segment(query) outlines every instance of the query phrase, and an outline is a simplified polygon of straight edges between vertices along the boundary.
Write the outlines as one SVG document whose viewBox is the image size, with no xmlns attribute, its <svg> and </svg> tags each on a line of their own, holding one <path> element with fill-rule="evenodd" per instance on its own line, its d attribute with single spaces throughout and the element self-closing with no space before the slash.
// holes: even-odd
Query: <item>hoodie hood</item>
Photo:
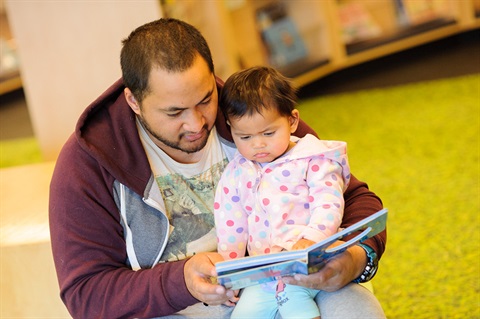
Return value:
<svg viewBox="0 0 480 319">
<path fill-rule="evenodd" d="M 75 131 L 75 136 L 81 148 L 92 157 L 113 176 L 122 183 L 133 189 L 138 193 L 142 195 L 151 175 L 148 161 L 139 138 L 136 126 L 135 115 L 127 103 L 123 91 L 125 87 L 120 79 L 102 94 L 99 98 L 89 105 L 79 118 Z"/>
</svg>

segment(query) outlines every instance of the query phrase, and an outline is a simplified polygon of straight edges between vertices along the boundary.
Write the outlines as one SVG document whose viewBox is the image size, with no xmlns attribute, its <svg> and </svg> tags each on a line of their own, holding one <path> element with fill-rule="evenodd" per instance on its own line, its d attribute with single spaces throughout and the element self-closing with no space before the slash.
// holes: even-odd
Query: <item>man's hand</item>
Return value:
<svg viewBox="0 0 480 319">
<path fill-rule="evenodd" d="M 228 289 L 211 281 L 217 276 L 214 265 L 216 262 L 223 261 L 222 256 L 217 253 L 199 253 L 192 257 L 185 263 L 184 272 L 184 276 L 187 288 L 193 297 L 209 305 L 217 305 L 224 304 L 232 307 L 238 299 L 235 295 L 234 291 Z"/>
<path fill-rule="evenodd" d="M 298 274 L 293 277 L 282 277 L 283 281 L 288 284 L 304 286 L 310 288 L 332 292 L 341 288 L 360 276 L 366 265 L 367 257 L 364 249 L 356 245 L 349 248 L 345 251 L 332 259 L 317 273 L 308 275 L 300 275 Z"/>
<path fill-rule="evenodd" d="M 303 238 L 299 240 L 293 245 L 291 250 L 301 250 L 307 248 L 312 245 L 316 242 Z"/>
</svg>

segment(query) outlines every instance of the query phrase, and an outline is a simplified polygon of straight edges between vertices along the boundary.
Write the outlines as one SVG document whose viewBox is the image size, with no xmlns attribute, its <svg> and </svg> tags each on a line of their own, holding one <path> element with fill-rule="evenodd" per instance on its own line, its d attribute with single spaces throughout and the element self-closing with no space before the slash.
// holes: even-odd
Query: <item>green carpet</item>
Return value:
<svg viewBox="0 0 480 319">
<path fill-rule="evenodd" d="M 40 148 L 36 139 L 32 137 L 30 138 L 23 138 L 8 140 L 4 140 L 0 141 L 0 168 L 28 164 L 37 163 L 42 161 L 42 157 L 41 153 Z"/>
<path fill-rule="evenodd" d="M 299 106 L 300 114 L 324 139 L 335 139 L 347 141 L 349 156 L 353 174 L 369 183 L 370 188 L 380 196 L 389 210 L 387 249 L 382 259 L 379 272 L 373 281 L 375 292 L 385 310 L 388 318 L 480 318 L 480 190 L 479 186 L 480 172 L 479 160 L 480 146 L 480 74 L 463 77 L 368 91 L 330 96 L 302 101 Z"/>
<path fill-rule="evenodd" d="M 349 146 L 349 157 L 353 173 L 359 178 L 368 182 L 371 189 L 380 195 L 389 211 L 387 251 L 382 259 L 379 272 L 373 281 L 375 292 L 382 304 L 389 319 L 398 318 L 480 318 L 480 184 L 480 75 L 463 77 L 375 90 L 329 96 L 302 101 L 299 106 L 300 114 L 324 139 L 334 139 L 347 141 Z M 41 161 L 38 146 L 33 138 L 11 142 L 0 142 L 1 167 Z"/>
</svg>

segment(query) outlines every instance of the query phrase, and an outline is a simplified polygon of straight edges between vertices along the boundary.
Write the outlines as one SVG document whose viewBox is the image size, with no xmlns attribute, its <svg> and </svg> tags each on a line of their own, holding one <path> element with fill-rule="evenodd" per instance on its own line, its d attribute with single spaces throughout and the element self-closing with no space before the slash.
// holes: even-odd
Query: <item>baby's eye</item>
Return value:
<svg viewBox="0 0 480 319">
<path fill-rule="evenodd" d="M 206 105 L 210 103 L 211 102 L 211 98 L 207 99 L 201 102 L 200 105 Z"/>
<path fill-rule="evenodd" d="M 270 136 L 274 135 L 275 132 L 274 131 L 272 132 L 266 132 L 265 131 L 264 136 Z"/>
<path fill-rule="evenodd" d="M 241 141 L 242 140 L 246 140 L 250 139 L 251 136 L 240 136 Z"/>
</svg>

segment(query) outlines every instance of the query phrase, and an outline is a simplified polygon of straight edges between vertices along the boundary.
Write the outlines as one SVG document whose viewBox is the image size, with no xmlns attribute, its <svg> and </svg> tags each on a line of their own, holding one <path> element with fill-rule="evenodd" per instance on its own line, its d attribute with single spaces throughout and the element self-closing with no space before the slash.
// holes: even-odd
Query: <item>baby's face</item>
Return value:
<svg viewBox="0 0 480 319">
<path fill-rule="evenodd" d="M 282 155 L 291 148 L 290 140 L 290 136 L 296 129 L 298 122 L 298 112 L 296 109 L 290 117 L 281 116 L 275 108 L 269 108 L 264 110 L 262 114 L 256 113 L 250 116 L 248 115 L 241 117 L 229 119 L 232 135 L 235 143 L 239 151 L 245 158 L 262 163 L 270 162 Z"/>
</svg>

